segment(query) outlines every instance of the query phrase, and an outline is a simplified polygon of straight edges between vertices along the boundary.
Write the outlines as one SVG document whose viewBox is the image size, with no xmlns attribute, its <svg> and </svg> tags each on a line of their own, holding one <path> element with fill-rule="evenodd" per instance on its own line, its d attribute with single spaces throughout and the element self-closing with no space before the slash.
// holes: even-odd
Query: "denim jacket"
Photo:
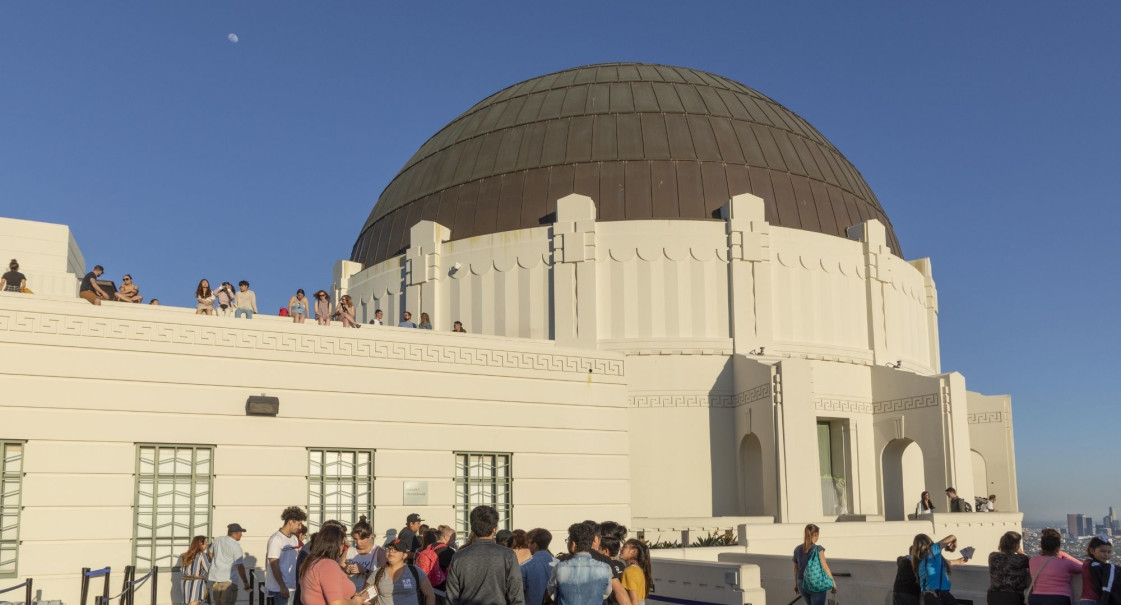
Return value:
<svg viewBox="0 0 1121 605">
<path fill-rule="evenodd" d="M 611 593 L 611 584 L 612 572 L 610 566 L 594 559 L 586 552 L 575 553 L 572 558 L 565 561 L 559 561 L 555 564 L 549 584 L 549 591 L 557 605 L 602 605 L 603 600 Z"/>
</svg>

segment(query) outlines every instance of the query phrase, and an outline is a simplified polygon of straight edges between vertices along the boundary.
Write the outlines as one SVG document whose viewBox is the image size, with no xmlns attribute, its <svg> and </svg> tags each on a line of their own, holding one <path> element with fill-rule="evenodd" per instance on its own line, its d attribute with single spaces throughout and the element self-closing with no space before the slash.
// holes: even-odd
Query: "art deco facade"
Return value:
<svg viewBox="0 0 1121 605">
<path fill-rule="evenodd" d="M 0 576 L 37 577 L 47 598 L 72 599 L 79 567 L 170 565 L 195 533 L 214 535 L 234 520 L 251 529 L 244 543 L 257 564 L 283 505 L 309 505 L 314 520 L 370 514 L 380 535 L 415 511 L 436 522 L 457 522 L 477 502 L 497 504 L 512 526 L 562 529 L 575 519 L 612 518 L 654 533 L 685 527 L 749 527 L 756 552 L 778 549 L 806 523 L 862 520 L 849 544 L 866 558 L 893 559 L 920 491 L 955 485 L 963 496 L 997 493 L 1005 511 L 1018 511 L 1010 399 L 969 392 L 962 374 L 944 371 L 939 360 L 938 299 L 930 260 L 905 260 L 887 215 L 857 171 L 823 136 L 795 114 L 747 87 L 707 73 L 663 66 L 617 64 L 574 69 L 520 83 L 482 101 L 427 141 L 383 193 L 347 259 L 334 266 L 335 295 L 350 294 L 361 318 L 428 312 L 438 330 L 323 328 L 259 316 L 251 321 L 193 315 L 192 310 L 113 304 L 93 307 L 76 297 L 77 280 L 87 268 L 66 227 L 0 219 L 0 253 L 18 257 L 38 291 L 34 296 L 0 293 L 0 446 L 5 454 Z M 957 533 L 989 539 L 1020 523 L 1016 513 L 958 525 Z M 277 415 L 247 415 L 249 396 L 278 397 Z M 461 319 L 471 334 L 444 331 Z"/>
</svg>

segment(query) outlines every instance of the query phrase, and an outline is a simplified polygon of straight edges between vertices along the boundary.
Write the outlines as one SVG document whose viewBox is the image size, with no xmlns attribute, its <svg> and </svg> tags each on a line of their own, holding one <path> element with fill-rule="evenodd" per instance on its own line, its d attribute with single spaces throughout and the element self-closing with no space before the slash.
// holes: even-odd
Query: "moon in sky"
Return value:
<svg viewBox="0 0 1121 605">
<path fill-rule="evenodd" d="M 234 33 L 230 33 L 227 37 L 230 42 L 235 43 L 239 42 L 239 37 Z"/>
</svg>

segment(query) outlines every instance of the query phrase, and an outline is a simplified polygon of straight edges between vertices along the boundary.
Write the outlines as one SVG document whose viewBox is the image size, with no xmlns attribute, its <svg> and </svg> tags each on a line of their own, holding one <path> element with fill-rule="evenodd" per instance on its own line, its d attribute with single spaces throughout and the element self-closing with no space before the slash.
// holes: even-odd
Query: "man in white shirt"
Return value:
<svg viewBox="0 0 1121 605">
<path fill-rule="evenodd" d="M 211 597 L 213 605 L 234 605 L 237 600 L 238 588 L 231 580 L 235 566 L 245 591 L 251 590 L 243 564 L 243 552 L 240 546 L 239 541 L 246 530 L 237 523 L 230 523 L 227 535 L 216 539 L 210 548 L 212 562 L 208 574 L 208 579 L 211 583 Z"/>
<path fill-rule="evenodd" d="M 298 552 L 298 538 L 296 534 L 308 515 L 298 506 L 290 506 L 283 511 L 281 516 L 283 524 L 279 530 L 271 535 L 267 543 L 266 552 L 267 565 L 266 570 L 265 588 L 269 596 L 274 598 L 274 605 L 287 605 L 296 588 L 296 564 Z"/>
</svg>

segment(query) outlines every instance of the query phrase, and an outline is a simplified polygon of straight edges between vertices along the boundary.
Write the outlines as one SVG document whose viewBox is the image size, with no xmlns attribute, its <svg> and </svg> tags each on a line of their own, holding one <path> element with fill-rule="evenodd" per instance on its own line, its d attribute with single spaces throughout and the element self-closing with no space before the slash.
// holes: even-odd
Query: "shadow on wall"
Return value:
<svg viewBox="0 0 1121 605">
<path fill-rule="evenodd" d="M 733 361 L 730 357 L 725 363 L 713 387 L 709 392 L 709 433 L 712 516 L 735 516 L 741 514 L 739 481 L 737 475 L 737 455 L 735 407 L 725 407 L 714 404 L 729 397 L 729 392 L 734 390 Z"/>
</svg>

